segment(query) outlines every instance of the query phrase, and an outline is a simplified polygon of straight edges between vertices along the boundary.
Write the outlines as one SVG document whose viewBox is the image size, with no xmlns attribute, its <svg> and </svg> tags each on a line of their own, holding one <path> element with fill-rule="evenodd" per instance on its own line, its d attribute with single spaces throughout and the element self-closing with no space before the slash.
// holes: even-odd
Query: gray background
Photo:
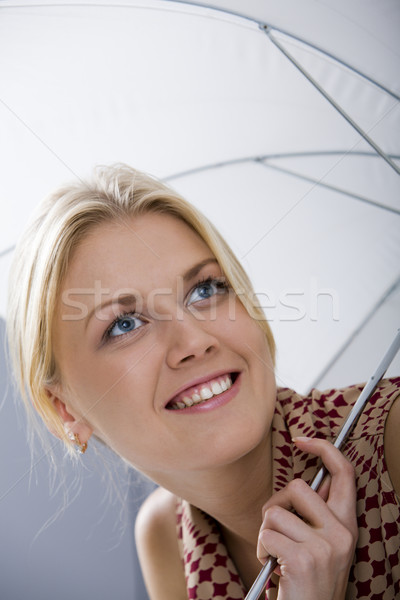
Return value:
<svg viewBox="0 0 400 600">
<path fill-rule="evenodd" d="M 63 452 L 55 448 L 61 471 L 65 473 L 64 486 L 56 490 L 61 477 L 56 477 L 55 485 L 51 487 L 52 471 L 47 457 L 38 449 L 33 469 L 27 438 L 26 421 L 22 410 L 14 400 L 15 393 L 8 378 L 4 349 L 4 320 L 0 319 L 0 455 L 1 459 L 0 502 L 0 600 L 107 600 L 114 598 L 121 600 L 145 600 L 147 596 L 143 586 L 134 545 L 133 528 L 137 508 L 152 485 L 142 480 L 132 471 L 125 473 L 118 465 L 118 460 L 110 456 L 98 457 L 90 447 L 81 464 L 73 465 L 69 459 L 63 459 Z M 119 489 L 128 493 L 124 513 L 121 501 L 110 490 L 109 478 L 104 474 L 107 464 L 114 473 Z M 60 515 L 56 516 L 64 504 L 64 493 L 67 489 L 71 498 L 77 489 L 73 482 L 81 480 L 81 491 Z M 55 520 L 42 529 L 53 515 Z"/>
</svg>

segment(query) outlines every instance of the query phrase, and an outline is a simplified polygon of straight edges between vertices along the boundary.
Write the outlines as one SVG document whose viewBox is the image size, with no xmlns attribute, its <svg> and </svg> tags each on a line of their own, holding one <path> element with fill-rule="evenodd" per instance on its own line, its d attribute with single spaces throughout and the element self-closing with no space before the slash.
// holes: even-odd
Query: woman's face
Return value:
<svg viewBox="0 0 400 600">
<path fill-rule="evenodd" d="M 216 467 L 233 461 L 258 445 L 268 434 L 274 408 L 275 384 L 271 358 L 264 334 L 226 285 L 222 272 L 209 248 L 187 225 L 172 216 L 151 213 L 128 221 L 103 224 L 92 230 L 74 252 L 63 286 L 54 329 L 55 356 L 61 373 L 61 382 L 57 394 L 73 417 L 82 420 L 106 443 L 133 465 L 155 479 L 162 473 Z"/>
</svg>

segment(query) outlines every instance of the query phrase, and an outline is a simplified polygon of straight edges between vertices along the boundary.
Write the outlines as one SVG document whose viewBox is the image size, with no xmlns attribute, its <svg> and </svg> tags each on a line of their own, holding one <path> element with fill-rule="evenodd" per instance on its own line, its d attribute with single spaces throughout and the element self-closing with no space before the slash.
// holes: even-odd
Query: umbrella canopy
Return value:
<svg viewBox="0 0 400 600">
<path fill-rule="evenodd" d="M 264 306 L 278 344 L 277 385 L 292 386 L 302 393 L 312 386 L 342 385 L 367 379 L 399 326 L 400 290 L 400 68 L 400 4 L 393 0 L 246 0 L 203 1 L 135 0 L 106 1 L 0 0 L 0 316 L 4 316 L 8 274 L 15 244 L 39 200 L 59 183 L 88 176 L 95 164 L 125 162 L 166 180 L 215 222 L 250 273 L 259 301 Z M 115 517 L 113 513 L 102 522 L 99 541 L 88 528 L 99 533 L 95 500 L 101 492 L 89 481 L 71 517 L 29 545 L 48 514 L 47 490 L 23 491 L 30 470 L 15 423 L 6 403 L 3 407 L 0 442 L 5 445 L 0 455 L 9 457 L 2 478 L 2 538 L 11 539 L 1 578 L 2 586 L 26 586 L 19 597 L 46 597 L 70 598 L 72 586 L 58 584 L 67 571 L 74 574 L 73 588 L 86 597 L 109 598 L 118 583 L 118 598 L 144 599 L 144 591 L 137 586 L 132 594 L 133 550 L 128 536 L 117 555 L 104 551 Z M 7 389 L 7 374 L 0 360 L 0 394 Z M 389 372 L 400 372 L 399 358 Z M 23 570 L 24 579 L 13 576 Z"/>
<path fill-rule="evenodd" d="M 265 308 L 278 343 L 278 382 L 303 391 L 324 381 L 325 374 L 340 360 L 351 365 L 348 377 L 365 378 L 367 373 L 353 371 L 354 361 L 343 357 L 343 351 L 360 331 L 377 318 L 377 310 L 389 310 L 388 340 L 395 327 L 392 304 L 400 273 L 400 193 L 399 163 L 400 147 L 398 3 L 333 2 L 283 1 L 221 2 L 171 2 L 164 0 L 141 2 L 4 2 L 0 3 L 1 161 L 0 269 L 4 280 L 11 261 L 14 244 L 39 199 L 60 182 L 88 175 L 94 164 L 122 161 L 165 179 L 204 211 L 217 224 L 250 273 L 260 301 Z M 6 285 L 2 282 L 0 311 L 4 312 Z M 375 333 L 370 347 L 376 348 Z"/>
<path fill-rule="evenodd" d="M 1 272 L 7 273 L 14 245 L 37 201 L 58 183 L 88 175 L 94 164 L 123 161 L 165 179 L 199 207 L 216 223 L 249 271 L 278 342 L 278 381 L 303 391 L 320 382 L 358 332 L 364 328 L 397 286 L 400 273 L 400 189 L 399 166 L 400 147 L 398 3 L 332 2 L 246 2 L 176 2 L 154 2 L 56 2 L 2 2 L 0 26 L 1 130 Z M 2 285 L 2 312 L 6 286 Z"/>
</svg>

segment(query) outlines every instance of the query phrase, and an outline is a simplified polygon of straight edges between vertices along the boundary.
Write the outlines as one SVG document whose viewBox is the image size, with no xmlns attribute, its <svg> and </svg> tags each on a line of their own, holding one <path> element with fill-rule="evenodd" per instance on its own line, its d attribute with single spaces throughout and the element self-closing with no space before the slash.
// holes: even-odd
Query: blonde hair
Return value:
<svg viewBox="0 0 400 600">
<path fill-rule="evenodd" d="M 254 293 L 248 277 L 230 248 L 214 226 L 193 206 L 164 184 L 150 176 L 124 165 L 118 165 L 96 168 L 92 181 L 88 182 L 79 181 L 60 188 L 43 201 L 33 222 L 17 246 L 10 279 L 7 329 L 10 352 L 14 370 L 28 412 L 33 417 L 32 404 L 50 431 L 67 442 L 61 420 L 46 390 L 47 386 L 59 382 L 59 375 L 52 345 L 52 325 L 59 294 L 71 254 L 90 229 L 101 223 L 139 216 L 149 212 L 164 213 L 177 217 L 190 226 L 204 241 L 213 253 L 231 286 L 250 315 L 256 319 L 266 336 L 274 360 L 275 345 L 271 330 L 260 307 L 254 305 Z"/>
</svg>

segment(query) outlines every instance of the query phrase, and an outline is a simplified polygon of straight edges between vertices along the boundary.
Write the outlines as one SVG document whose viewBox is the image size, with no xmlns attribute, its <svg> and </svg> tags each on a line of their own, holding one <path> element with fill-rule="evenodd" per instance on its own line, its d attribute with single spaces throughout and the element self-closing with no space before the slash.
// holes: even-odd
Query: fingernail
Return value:
<svg viewBox="0 0 400 600">
<path fill-rule="evenodd" d="M 292 441 L 296 443 L 299 442 L 308 442 L 312 440 L 312 438 L 303 436 L 297 436 L 299 437 L 294 437 L 293 436 Z"/>
</svg>

